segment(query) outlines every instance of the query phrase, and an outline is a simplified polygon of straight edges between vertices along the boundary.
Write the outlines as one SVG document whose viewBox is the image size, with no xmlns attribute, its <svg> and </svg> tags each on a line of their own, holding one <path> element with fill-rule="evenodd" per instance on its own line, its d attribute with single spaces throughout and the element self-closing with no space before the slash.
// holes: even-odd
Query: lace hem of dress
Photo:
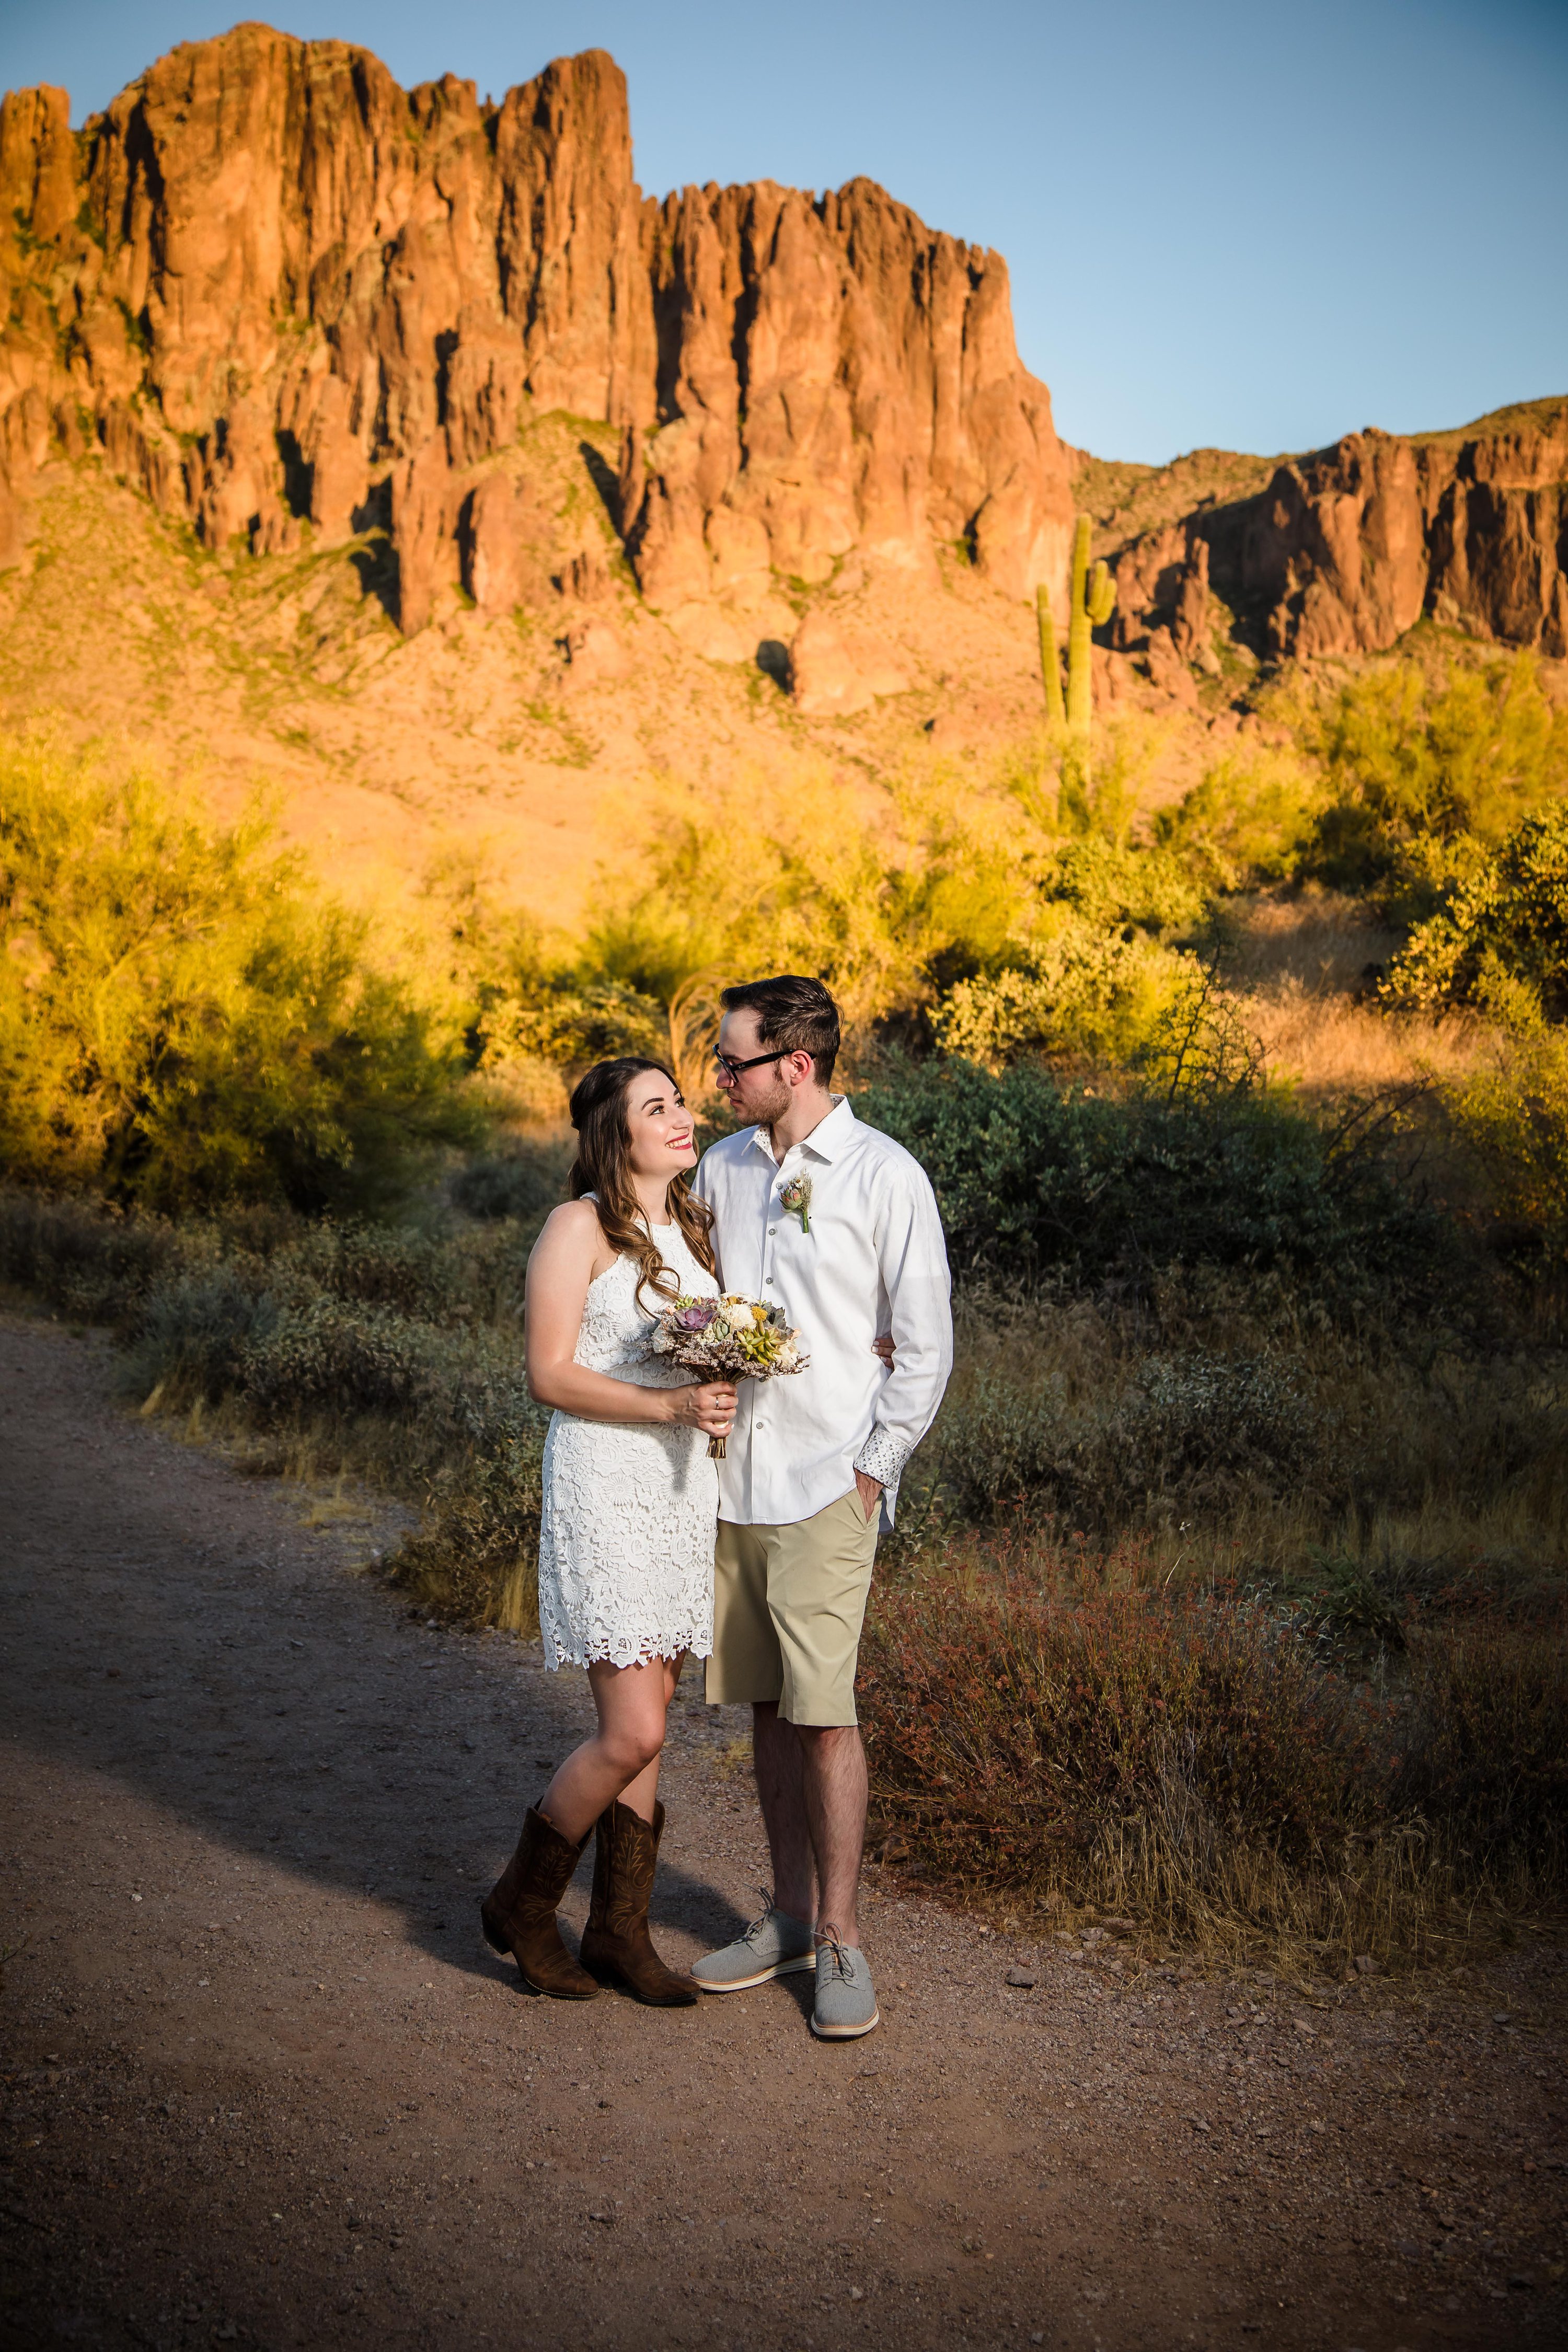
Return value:
<svg viewBox="0 0 1568 2352">
<path fill-rule="evenodd" d="M 621 1636 L 605 1643 L 595 1642 L 568 1646 L 556 1635 L 543 1633 L 542 1639 L 546 1671 L 555 1671 L 569 1665 L 585 1670 L 591 1664 L 610 1663 L 620 1670 L 658 1658 L 670 1658 L 686 1654 L 704 1657 L 711 1654 L 710 1638 L 704 1629 L 693 1629 L 690 1633 L 640 1643 Z"/>
</svg>

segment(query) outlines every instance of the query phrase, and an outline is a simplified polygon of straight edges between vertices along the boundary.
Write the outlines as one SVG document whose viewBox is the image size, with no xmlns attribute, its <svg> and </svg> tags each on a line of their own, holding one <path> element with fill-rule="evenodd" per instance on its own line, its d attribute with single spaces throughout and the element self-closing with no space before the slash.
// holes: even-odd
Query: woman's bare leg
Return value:
<svg viewBox="0 0 1568 2352">
<path fill-rule="evenodd" d="M 620 1801 L 650 1824 L 654 1819 L 661 1755 L 657 1753 L 640 1773 L 619 1792 Z M 660 1734 L 662 1743 L 664 1727 L 684 1661 L 683 1654 L 674 1661 L 656 1661 L 664 1668 L 664 1691 Z"/>
<path fill-rule="evenodd" d="M 589 1666 L 589 1678 L 598 1717 L 596 1734 L 575 1748 L 559 1767 L 537 1808 L 563 1835 L 574 1841 L 584 1837 L 609 1804 L 617 1797 L 647 1822 L 652 1822 L 667 1713 L 685 1654 L 674 1660 L 652 1659 L 622 1669 L 602 1661 Z"/>
</svg>

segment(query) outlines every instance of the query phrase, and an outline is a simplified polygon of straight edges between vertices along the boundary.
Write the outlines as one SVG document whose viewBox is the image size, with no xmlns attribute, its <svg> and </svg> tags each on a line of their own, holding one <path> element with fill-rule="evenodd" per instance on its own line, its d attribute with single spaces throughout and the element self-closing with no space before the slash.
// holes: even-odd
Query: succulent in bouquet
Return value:
<svg viewBox="0 0 1568 2352">
<path fill-rule="evenodd" d="M 680 1297 L 656 1318 L 649 1351 L 708 1381 L 766 1380 L 803 1371 L 810 1359 L 799 1349 L 799 1332 L 790 1327 L 778 1305 L 728 1292 L 718 1297 Z M 710 1437 L 709 1455 L 722 1460 L 727 1448 L 723 1437 Z"/>
</svg>

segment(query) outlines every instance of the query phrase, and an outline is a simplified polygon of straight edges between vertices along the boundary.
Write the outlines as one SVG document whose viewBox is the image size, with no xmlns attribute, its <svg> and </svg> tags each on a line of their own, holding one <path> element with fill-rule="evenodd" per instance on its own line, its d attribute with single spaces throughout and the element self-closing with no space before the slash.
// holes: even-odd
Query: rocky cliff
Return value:
<svg viewBox="0 0 1568 2352">
<path fill-rule="evenodd" d="M 1425 614 L 1478 635 L 1568 658 L 1568 398 L 1507 408 L 1456 432 L 1401 437 L 1369 429 L 1315 453 L 1253 467 L 1267 479 L 1241 494 L 1205 495 L 1184 513 L 1163 516 L 1139 529 L 1138 504 L 1153 505 L 1152 482 L 1115 482 L 1127 513 L 1103 512 L 1100 551 L 1112 562 L 1119 594 L 1115 645 L 1147 656 L 1153 675 L 1173 663 L 1212 665 L 1216 639 L 1230 634 L 1261 658 L 1384 651 Z M 1194 478 L 1222 473 L 1222 452 L 1196 452 Z M 1247 461 L 1227 461 L 1233 477 Z"/>
<path fill-rule="evenodd" d="M 542 532 L 518 434 L 531 417 L 561 411 L 620 431 L 619 466 L 594 458 L 603 507 L 648 603 L 665 610 L 743 592 L 760 575 L 823 583 L 845 559 L 921 575 L 948 541 L 1013 598 L 1062 577 L 1070 527 L 1069 461 L 1053 430 L 1048 394 L 1016 357 L 1003 259 L 933 231 L 866 180 L 821 199 L 766 184 L 644 200 L 634 180 L 624 77 L 602 51 L 560 61 L 492 107 L 455 78 L 405 92 L 368 51 L 248 26 L 166 56 L 76 135 L 60 89 L 11 92 L 0 106 L 0 270 L 6 316 L 0 354 L 0 563 L 16 557 L 31 478 L 52 454 L 100 446 L 115 469 L 215 549 L 240 541 L 262 554 L 385 532 L 384 589 L 405 632 L 418 630 L 448 580 L 492 611 L 545 593 L 564 556 Z"/>
</svg>

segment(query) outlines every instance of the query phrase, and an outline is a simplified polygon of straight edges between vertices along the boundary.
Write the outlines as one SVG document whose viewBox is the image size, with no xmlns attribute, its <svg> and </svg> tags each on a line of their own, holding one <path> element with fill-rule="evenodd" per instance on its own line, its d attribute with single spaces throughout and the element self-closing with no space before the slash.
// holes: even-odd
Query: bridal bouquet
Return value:
<svg viewBox="0 0 1568 2352">
<path fill-rule="evenodd" d="M 717 1298 L 681 1297 L 657 1317 L 650 1350 L 708 1381 L 765 1380 L 804 1370 L 810 1359 L 798 1348 L 799 1332 L 789 1327 L 779 1306 L 729 1293 Z M 721 1460 L 727 1452 L 724 1438 L 710 1437 L 709 1455 Z"/>
</svg>

